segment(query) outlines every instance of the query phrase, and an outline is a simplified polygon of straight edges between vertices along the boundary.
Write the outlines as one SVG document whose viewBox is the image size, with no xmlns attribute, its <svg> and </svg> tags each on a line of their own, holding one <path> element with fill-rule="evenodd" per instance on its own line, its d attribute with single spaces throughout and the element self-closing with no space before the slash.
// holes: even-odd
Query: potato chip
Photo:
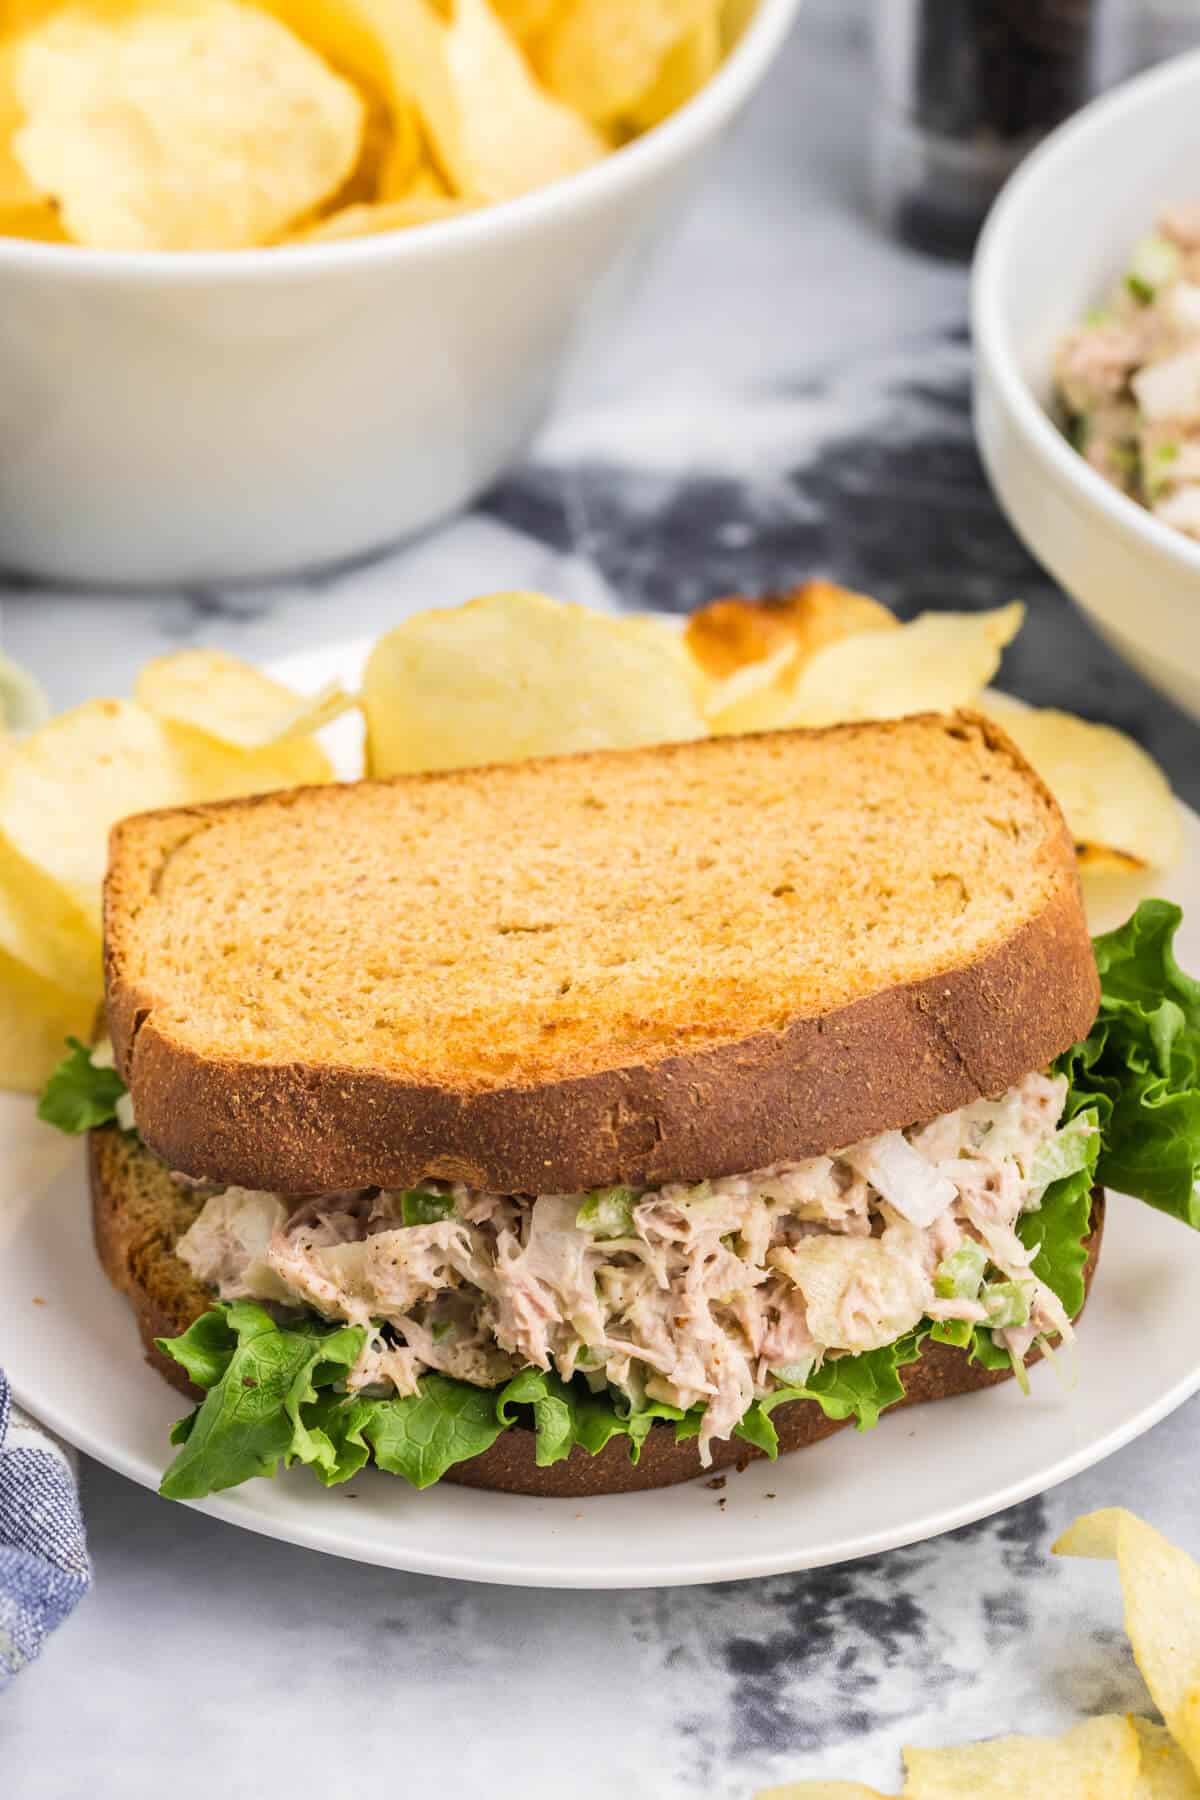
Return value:
<svg viewBox="0 0 1200 1800">
<path fill-rule="evenodd" d="M 689 650 L 708 675 L 723 679 L 750 663 L 761 661 L 789 643 L 797 650 L 797 667 L 826 645 L 860 632 L 899 629 L 899 622 L 887 608 L 869 597 L 824 580 L 813 580 L 786 591 L 757 599 L 741 596 L 722 597 L 695 611 L 688 620 L 684 636 Z"/>
<path fill-rule="evenodd" d="M 27 669 L 0 653 L 0 719 L 4 729 L 10 732 L 23 732 L 31 730 L 45 722 L 51 715 L 48 696 L 40 683 Z"/>
<path fill-rule="evenodd" d="M 98 995 L 73 995 L 45 980 L 12 958 L 0 952 L 0 1088 L 36 1094 L 63 1056 L 67 1036 L 89 1037 L 92 1027 Z"/>
<path fill-rule="evenodd" d="M 189 801 L 208 801 L 228 799 L 279 789 L 324 784 L 334 779 L 332 765 L 318 743 L 310 737 L 287 737 L 257 750 L 239 750 L 202 731 L 165 721 L 163 730 L 181 769 Z"/>
<path fill-rule="evenodd" d="M 249 664 L 220 651 L 196 648 L 161 656 L 144 664 L 134 685 L 134 700 L 159 717 L 200 731 L 235 749 L 255 751 L 286 740 L 310 736 L 356 705 L 355 699 L 334 681 L 306 699 Z"/>
<path fill-rule="evenodd" d="M 684 657 L 661 628 L 648 631 L 644 620 L 614 618 L 532 593 L 498 593 L 449 610 L 424 612 L 409 618 L 376 644 L 364 672 L 362 698 L 367 720 L 369 768 L 375 774 L 466 766 L 595 748 L 618 747 L 695 738 L 705 734 Z"/>
<path fill-rule="evenodd" d="M 1135 1800 L 1200 1800 L 1200 1780 L 1184 1753 L 1162 1726 L 1140 1717 L 1131 1716 L 1130 1721 L 1139 1740 L 1140 1760 L 1140 1775 L 1135 1791 Z"/>
<path fill-rule="evenodd" d="M 727 54 L 738 41 L 757 10 L 757 0 L 723 0 L 720 12 L 720 26 L 723 52 Z"/>
<path fill-rule="evenodd" d="M 67 243 L 71 241 L 62 226 L 57 212 L 53 205 L 47 202 L 30 206 L 12 207 L 0 206 L 0 238 L 16 238 L 28 241 L 55 243 Z"/>
<path fill-rule="evenodd" d="M 652 85 L 638 100 L 629 114 L 630 123 L 638 131 L 650 129 L 679 109 L 710 79 L 719 65 L 723 51 L 718 7 L 714 6 L 688 35 L 678 41 L 667 54 Z"/>
<path fill-rule="evenodd" d="M 102 976 L 100 935 L 94 920 L 60 888 L 56 882 L 21 855 L 0 834 L 0 949 L 48 984 L 71 993 L 99 998 Z"/>
<path fill-rule="evenodd" d="M 485 0 L 454 0 L 453 18 L 446 35 L 447 64 L 458 109 L 458 158 L 447 171 L 457 192 L 485 202 L 511 198 L 587 167 L 605 155 L 610 145 L 584 118 L 543 90 L 523 56 Z"/>
<path fill-rule="evenodd" d="M 494 0 L 494 9 L 508 31 L 522 44 L 529 44 L 548 28 L 557 14 L 563 10 L 563 0 Z"/>
<path fill-rule="evenodd" d="M 312 737 L 284 734 L 256 749 L 239 749 L 195 728 L 160 718 L 136 701 L 93 701 L 58 717 L 15 746 L 0 773 L 0 946 L 68 988 L 84 987 L 98 970 L 101 885 L 107 862 L 108 833 L 116 821 L 135 812 L 331 780 L 332 766 Z M 235 707 L 224 718 L 245 723 L 249 716 Z M 214 721 L 221 702 L 214 696 Z"/>
<path fill-rule="evenodd" d="M 15 155 L 37 192 L 56 200 L 71 238 L 88 246 L 136 249 L 230 249 L 265 243 L 335 190 L 347 179 L 359 154 L 365 111 L 357 91 L 275 18 L 237 0 L 195 0 L 190 4 L 136 10 L 111 18 L 79 8 L 63 10 L 26 37 L 19 49 L 14 85 L 26 119 L 12 141 Z"/>
<path fill-rule="evenodd" d="M 652 614 L 631 613 L 622 615 L 619 620 L 623 633 L 632 638 L 641 638 L 649 653 L 669 659 L 686 682 L 696 704 L 702 710 L 704 699 L 711 685 L 687 650 L 679 620 Z"/>
<path fill-rule="evenodd" d="M 415 123 L 440 169 L 447 170 L 458 157 L 458 116 L 446 64 L 444 27 L 437 8 L 425 0 L 260 0 L 265 9 L 374 100 L 380 101 L 397 135 L 406 134 Z M 383 177 L 379 193 L 351 196 L 354 201 L 400 198 Z"/>
<path fill-rule="evenodd" d="M 721 681 L 712 684 L 703 698 L 702 705 L 709 728 L 716 736 L 772 729 L 791 708 L 791 695 L 786 680 L 796 672 L 799 656 L 797 644 L 785 642 L 764 659 L 746 664 Z"/>
<path fill-rule="evenodd" d="M 1163 771 L 1135 741 L 1113 727 L 1089 722 L 1055 709 L 1034 709 L 1007 695 L 989 692 L 978 704 L 1003 727 L 1057 798 L 1080 852 L 1080 861 L 1092 868 L 1170 867 L 1177 859 L 1183 842 L 1180 812 Z"/>
<path fill-rule="evenodd" d="M 1076 1558 L 1115 1560 L 1117 1556 L 1118 1534 L 1122 1521 L 1135 1516 L 1123 1508 L 1106 1508 L 1078 1517 L 1052 1544 L 1052 1554 Z"/>
<path fill-rule="evenodd" d="M 905 1800 L 1030 1800 L 1033 1795 L 1055 1800 L 1134 1800 L 1139 1772 L 1138 1738 L 1128 1718 L 1104 1714 L 1079 1724 L 1058 1738 L 1012 1736 L 942 1749 L 906 1747 L 903 1752 L 906 1770 Z"/>
<path fill-rule="evenodd" d="M 357 204 L 331 214 L 312 226 L 291 236 L 287 241 L 297 244 L 342 241 L 424 225 L 471 210 L 468 203 L 444 196 L 434 195 L 397 200 L 378 204 Z"/>
<path fill-rule="evenodd" d="M 1124 1601 L 1125 1625 L 1136 1661 L 1149 1690 L 1170 1731 L 1196 1770 L 1200 1773 L 1200 1565 L 1135 1514 L 1118 1508 L 1082 1516 L 1052 1546 L 1059 1555 L 1116 1558 Z"/>
<path fill-rule="evenodd" d="M 998 669 L 1002 650 L 1020 628 L 1025 608 L 1015 603 L 1001 609 L 978 613 L 926 613 L 897 630 L 860 633 L 825 646 L 805 663 L 793 688 L 790 706 L 779 724 L 817 726 L 858 719 L 885 719 L 924 711 L 943 712 L 972 702 Z"/>
<path fill-rule="evenodd" d="M 181 803 L 191 798 L 186 767 L 159 720 L 132 701 L 92 701 L 58 717 L 24 740 L 0 770 L 0 827 L 17 853 L 60 887 L 96 931 L 100 925 L 100 889 L 107 862 L 107 839 L 112 824 L 130 813 Z"/>
<path fill-rule="evenodd" d="M 719 13 L 714 0 L 571 0 L 542 36 L 538 52 L 538 70 L 552 92 L 599 127 L 612 129 L 633 118 L 639 105 L 654 90 L 673 51 Z"/>
</svg>

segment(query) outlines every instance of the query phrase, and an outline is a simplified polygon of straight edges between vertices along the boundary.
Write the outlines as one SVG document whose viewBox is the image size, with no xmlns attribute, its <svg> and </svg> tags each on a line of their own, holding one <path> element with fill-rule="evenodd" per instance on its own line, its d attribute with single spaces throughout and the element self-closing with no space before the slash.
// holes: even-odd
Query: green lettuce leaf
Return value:
<svg viewBox="0 0 1200 1800">
<path fill-rule="evenodd" d="M 632 1410 L 621 1398 L 607 1390 L 593 1394 L 583 1385 L 565 1382 L 554 1373 L 526 1368 L 501 1390 L 496 1403 L 496 1413 L 506 1427 L 519 1422 L 513 1408 L 523 1405 L 532 1406 L 535 1435 L 535 1461 L 542 1467 L 565 1459 L 576 1445 L 595 1456 L 615 1437 L 626 1437 L 631 1461 L 637 1463 L 646 1438 L 655 1422 L 674 1423 L 678 1440 L 693 1436 L 700 1430 L 703 1408 L 687 1413 L 666 1403 L 651 1400 Z"/>
<path fill-rule="evenodd" d="M 1100 1133 L 1094 1130 L 1086 1141 L 1088 1160 L 1071 1174 L 1052 1183 L 1043 1194 L 1040 1209 L 1024 1214 L 1017 1224 L 1017 1234 L 1028 1248 L 1035 1250 L 1031 1269 L 1061 1300 L 1069 1317 L 1074 1318 L 1082 1307 L 1085 1293 L 1083 1271 L 1086 1258 L 1085 1240 L 1090 1225 L 1091 1197 L 1101 1145 Z M 1095 1108 L 1075 1115 L 1095 1123 Z"/>
<path fill-rule="evenodd" d="M 1196 1228 L 1200 1223 L 1196 1184 L 1200 1169 L 1200 984 L 1178 968 L 1172 945 L 1182 916 L 1178 907 L 1162 900 L 1146 900 L 1124 926 L 1093 941 L 1102 992 L 1099 1016 L 1087 1039 L 1071 1048 L 1056 1065 L 1070 1080 L 1069 1114 L 1093 1107 L 1100 1127 L 1101 1145 L 1095 1173 L 1098 1181 L 1138 1198 Z"/>
<path fill-rule="evenodd" d="M 350 1402 L 343 1416 L 345 1443 L 366 1453 L 368 1446 L 379 1468 L 404 1477 L 414 1488 L 423 1489 L 437 1482 L 454 1465 L 486 1452 L 505 1427 L 498 1417 L 496 1392 L 430 1373 L 421 1379 L 418 1394 L 386 1399 L 360 1399 Z"/>
<path fill-rule="evenodd" d="M 207 1394 L 178 1442 L 181 1447 L 161 1482 L 160 1492 L 173 1499 L 195 1499 L 260 1475 L 274 1475 L 281 1461 L 303 1460 L 323 1463 L 324 1448 L 307 1442 L 302 1412 L 317 1391 L 342 1377 L 360 1354 L 367 1333 L 362 1327 L 331 1328 L 313 1319 L 281 1327 L 260 1305 L 235 1301 L 202 1316 L 180 1339 L 157 1339 L 158 1347 L 183 1365 L 199 1386 L 209 1382 Z"/>
<path fill-rule="evenodd" d="M 116 1103 L 127 1091 L 115 1068 L 93 1065 L 90 1048 L 74 1037 L 66 1039 L 70 1050 L 49 1078 L 39 1100 L 36 1115 L 43 1121 L 67 1133 L 78 1134 L 114 1121 L 116 1117 Z"/>
<path fill-rule="evenodd" d="M 827 1359 L 803 1384 L 783 1387 L 752 1404 L 734 1434 L 755 1445 L 774 1460 L 778 1450 L 778 1437 L 769 1415 L 779 1406 L 797 1398 L 815 1400 L 830 1419 L 841 1421 L 853 1418 L 859 1431 L 873 1428 L 883 1410 L 904 1398 L 904 1387 L 899 1370 L 917 1359 L 930 1328 L 925 1321 L 892 1344 L 855 1355 Z"/>
</svg>

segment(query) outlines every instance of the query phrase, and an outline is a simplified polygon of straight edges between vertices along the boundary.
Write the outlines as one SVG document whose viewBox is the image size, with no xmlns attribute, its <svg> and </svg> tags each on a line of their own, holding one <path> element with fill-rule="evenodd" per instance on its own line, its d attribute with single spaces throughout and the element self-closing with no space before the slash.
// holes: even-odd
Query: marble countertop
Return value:
<svg viewBox="0 0 1200 1800">
<path fill-rule="evenodd" d="M 1057 1726 L 1088 1710 L 1146 1704 L 1120 1632 L 1116 1584 L 1082 1580 L 1045 1560 L 1052 1535 L 1076 1511 L 1113 1501 L 1147 1509 L 1164 1529 L 1194 1540 L 1193 1473 L 1200 1455 L 1200 1399 L 1096 1470 L 1010 1512 L 937 1541 L 847 1567 L 735 1585 L 620 1595 L 490 1589 L 375 1571 L 251 1537 L 158 1500 L 93 1463 L 82 1472 L 96 1589 L 0 1707 L 0 1788 L 16 1800 L 61 1800 L 118 1792 L 127 1800 L 256 1800 L 267 1791 L 342 1796 L 368 1781 L 396 1793 L 462 1796 L 744 1800 L 758 1784 L 823 1773 L 898 1785 L 898 1743 Z M 38 670 L 59 706 L 127 687 L 143 658 L 183 643 L 213 643 L 258 660 L 385 627 L 407 609 L 517 584 L 606 605 L 685 607 L 723 590 L 772 588 L 818 571 L 880 595 L 903 612 L 1027 600 L 1030 622 L 1005 661 L 1004 682 L 1030 700 L 1063 704 L 1130 729 L 1165 762 L 1183 796 L 1200 803 L 1195 728 L 1122 666 L 1027 557 L 995 510 L 971 445 L 964 272 L 897 249 L 873 230 L 861 194 L 870 94 L 862 31 L 867 0 L 811 0 L 782 61 L 684 229 L 664 252 L 620 339 L 582 359 L 555 418 L 529 460 L 467 517 L 378 561 L 284 588 L 97 597 L 0 584 L 3 647 Z M 869 1445 L 861 1479 L 877 1479 Z"/>
</svg>

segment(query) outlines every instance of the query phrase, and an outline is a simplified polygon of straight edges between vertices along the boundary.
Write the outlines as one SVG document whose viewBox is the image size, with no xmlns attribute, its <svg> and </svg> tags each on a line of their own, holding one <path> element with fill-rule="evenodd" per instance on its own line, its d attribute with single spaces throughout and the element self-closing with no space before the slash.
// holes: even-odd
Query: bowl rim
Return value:
<svg viewBox="0 0 1200 1800">
<path fill-rule="evenodd" d="M 686 156 L 722 126 L 759 83 L 786 37 L 803 0 L 757 0 L 753 13 L 719 68 L 689 100 L 660 124 L 588 167 L 516 198 L 402 230 L 352 240 L 209 251 L 119 250 L 0 237 L 0 279 L 10 270 L 72 280 L 122 282 L 149 280 L 176 287 L 216 281 L 244 284 L 284 282 L 330 270 L 375 265 L 418 264 L 469 252 L 484 240 L 517 239 L 555 223 L 563 214 L 587 214 Z"/>
<path fill-rule="evenodd" d="M 1056 179 L 1060 161 L 1155 106 L 1164 94 L 1194 86 L 1200 100 L 1200 50 L 1192 50 L 1121 83 L 1059 126 L 1025 159 L 1003 187 L 986 220 L 972 264 L 970 296 L 971 326 L 977 372 L 987 374 L 1026 444 L 1048 473 L 1075 489 L 1081 501 L 1104 514 L 1113 527 L 1137 538 L 1149 553 L 1172 560 L 1179 571 L 1200 576 L 1200 543 L 1195 543 L 1105 480 L 1070 444 L 1032 390 L 1022 370 L 1001 307 L 1000 292 L 1005 270 L 1018 260 L 1025 229 L 1024 211 L 1034 194 Z"/>
</svg>

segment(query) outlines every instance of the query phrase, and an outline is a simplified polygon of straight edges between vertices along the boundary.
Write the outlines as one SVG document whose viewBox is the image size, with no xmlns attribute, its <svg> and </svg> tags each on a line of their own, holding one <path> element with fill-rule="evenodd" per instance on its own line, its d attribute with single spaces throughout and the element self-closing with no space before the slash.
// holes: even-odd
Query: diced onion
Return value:
<svg viewBox="0 0 1200 1800">
<path fill-rule="evenodd" d="M 1187 420 L 1200 419 L 1200 348 L 1183 351 L 1160 362 L 1148 365 L 1132 378 L 1131 384 L 1144 418 L 1150 421 L 1172 419 Z"/>
<path fill-rule="evenodd" d="M 862 1176 L 876 1188 L 885 1201 L 913 1225 L 923 1228 L 935 1222 L 955 1200 L 958 1191 L 954 1182 L 941 1175 L 897 1130 L 880 1135 L 847 1154 L 847 1158 Z"/>
</svg>

